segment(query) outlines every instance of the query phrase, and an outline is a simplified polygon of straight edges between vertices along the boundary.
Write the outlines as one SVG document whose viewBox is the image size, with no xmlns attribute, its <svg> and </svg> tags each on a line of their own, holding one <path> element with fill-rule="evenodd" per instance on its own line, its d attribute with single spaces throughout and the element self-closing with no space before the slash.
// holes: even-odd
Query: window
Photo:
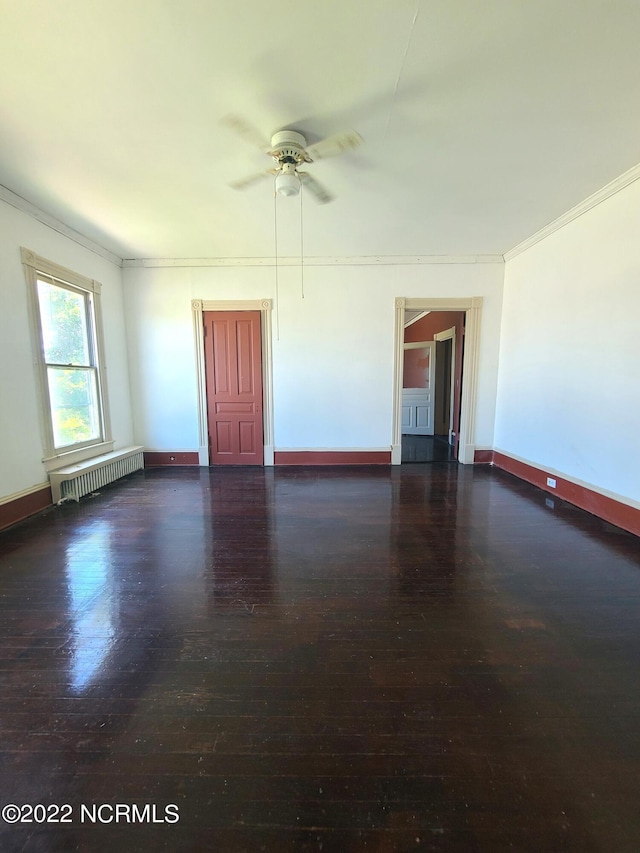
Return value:
<svg viewBox="0 0 640 853">
<path fill-rule="evenodd" d="M 104 452 L 110 440 L 106 410 L 99 303 L 100 285 L 96 282 L 64 269 L 23 249 L 22 253 L 31 295 L 36 356 L 42 402 L 45 462 L 64 464 Z M 85 453 L 74 453 L 86 449 Z"/>
</svg>

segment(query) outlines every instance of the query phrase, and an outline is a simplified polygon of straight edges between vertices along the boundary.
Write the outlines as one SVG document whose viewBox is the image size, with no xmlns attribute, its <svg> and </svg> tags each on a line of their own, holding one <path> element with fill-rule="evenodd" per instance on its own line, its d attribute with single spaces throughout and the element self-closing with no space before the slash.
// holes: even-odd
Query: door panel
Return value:
<svg viewBox="0 0 640 853">
<path fill-rule="evenodd" d="M 402 434 L 425 435 L 434 435 L 434 410 L 433 406 L 435 367 L 435 345 L 433 341 L 404 344 L 404 353 L 403 384 L 402 399 L 402 423 L 401 430 Z"/>
<path fill-rule="evenodd" d="M 240 453 L 250 453 L 255 445 L 255 432 L 253 423 L 246 422 L 240 422 L 239 430 L 240 429 L 239 437 L 240 441 Z"/>
<path fill-rule="evenodd" d="M 232 451 L 231 430 L 231 426 L 229 422 L 219 422 L 215 424 L 216 436 L 216 443 L 218 454 L 230 454 Z"/>
<path fill-rule="evenodd" d="M 402 434 L 409 435 L 433 435 L 433 409 L 430 392 L 418 389 L 403 389 L 402 402 Z"/>
<path fill-rule="evenodd" d="M 259 311 L 203 312 L 210 464 L 263 464 L 263 432 L 261 342 L 261 316 Z"/>
</svg>

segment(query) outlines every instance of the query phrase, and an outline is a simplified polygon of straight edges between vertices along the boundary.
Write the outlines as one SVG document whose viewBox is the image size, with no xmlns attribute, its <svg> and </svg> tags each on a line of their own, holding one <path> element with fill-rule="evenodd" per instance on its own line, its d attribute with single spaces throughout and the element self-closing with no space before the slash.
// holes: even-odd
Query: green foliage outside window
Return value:
<svg viewBox="0 0 640 853">
<path fill-rule="evenodd" d="M 55 447 L 58 448 L 99 438 L 100 430 L 98 409 L 96 368 L 91 359 L 91 343 L 87 321 L 87 295 L 42 280 L 38 280 L 38 294 L 40 310 L 44 353 L 47 371 Z"/>
</svg>

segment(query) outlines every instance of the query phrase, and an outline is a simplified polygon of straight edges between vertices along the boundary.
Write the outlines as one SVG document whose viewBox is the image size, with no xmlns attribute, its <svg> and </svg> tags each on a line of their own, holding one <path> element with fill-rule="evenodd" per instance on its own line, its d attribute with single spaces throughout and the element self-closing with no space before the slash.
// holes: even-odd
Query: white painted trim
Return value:
<svg viewBox="0 0 640 853">
<path fill-rule="evenodd" d="M 458 442 L 458 460 L 464 464 L 474 464 L 475 448 L 475 423 L 476 415 L 481 313 L 483 300 L 475 296 L 466 312 L 462 374 L 463 378 L 462 383 L 460 426 Z"/>
<path fill-rule="evenodd" d="M 24 265 L 33 269 L 35 273 L 39 272 L 50 277 L 56 278 L 67 284 L 77 287 L 83 291 L 100 294 L 101 292 L 101 284 L 97 281 L 89 278 L 38 255 L 34 252 L 21 246 L 21 260 Z"/>
<path fill-rule="evenodd" d="M 392 448 L 401 447 L 401 424 L 402 378 L 404 343 L 404 309 L 417 310 L 462 311 L 466 312 L 465 333 L 465 344 L 463 358 L 463 379 L 459 441 L 458 446 L 458 461 L 464 464 L 473 464 L 475 449 L 475 423 L 477 396 L 477 377 L 479 361 L 479 351 L 481 312 L 483 302 L 482 297 L 460 298 L 400 298 L 395 299 L 395 330 L 393 396 L 393 419 Z M 401 464 L 396 451 L 392 464 Z"/>
<path fill-rule="evenodd" d="M 632 508 L 640 510 L 640 502 L 628 497 L 606 489 L 567 474 L 559 470 L 517 455 L 496 447 L 493 451 L 514 460 L 527 465 L 541 472 L 584 488 Z M 567 500 L 562 497 L 561 500 Z"/>
<path fill-rule="evenodd" d="M 0 506 L 20 499 L 50 487 L 50 483 L 47 481 L 22 490 L 0 498 Z"/>
<path fill-rule="evenodd" d="M 449 444 L 452 444 L 454 428 L 455 391 L 456 351 L 456 330 L 455 326 L 440 332 L 434 333 L 434 341 L 441 342 L 448 340 L 452 340 L 451 350 L 450 381 L 450 413 L 449 436 L 448 435 Z"/>
<path fill-rule="evenodd" d="M 263 463 L 265 467 L 274 465 L 273 369 L 272 360 L 272 311 L 273 303 L 272 299 L 250 300 L 202 300 L 194 299 L 191 303 L 192 309 L 198 400 L 199 446 L 199 466 L 209 466 L 208 433 L 205 364 L 204 354 L 203 311 L 260 311 L 261 317 L 262 375 L 263 391 Z"/>
<path fill-rule="evenodd" d="M 339 266 L 420 265 L 443 264 L 504 264 L 503 255 L 492 254 L 490 255 L 461 255 L 457 256 L 437 255 L 407 256 L 380 256 L 304 257 L 304 266 Z M 297 267 L 301 265 L 301 256 L 289 257 L 231 257 L 197 258 L 158 258 L 124 259 L 121 265 L 126 268 L 137 267 L 149 268 L 166 267 L 213 267 L 288 266 Z"/>
<path fill-rule="evenodd" d="M 42 460 L 46 471 L 51 472 L 61 467 L 79 463 L 90 459 L 96 456 L 102 455 L 113 451 L 114 441 L 110 440 L 101 443 L 73 450 L 54 456 L 46 458 Z"/>
<path fill-rule="evenodd" d="M 482 305 L 482 297 L 462 298 L 454 298 L 440 297 L 438 298 L 407 298 L 404 300 L 406 308 L 410 310 L 420 310 L 425 304 L 429 304 L 428 311 L 464 311 L 476 306 L 477 301 Z"/>
<path fill-rule="evenodd" d="M 405 333 L 404 320 L 405 308 L 407 300 L 402 298 L 395 299 L 394 354 L 393 387 L 392 426 L 392 465 L 401 465 L 401 437 L 402 415 L 402 395 L 404 360 L 404 337 Z"/>
<path fill-rule="evenodd" d="M 405 328 L 408 328 L 426 316 L 431 312 L 427 311 L 422 311 L 410 320 L 405 320 Z"/>
<path fill-rule="evenodd" d="M 122 267 L 122 258 L 59 220 L 4 186 L 0 185 L 0 199 L 16 209 L 20 210 L 48 227 L 107 260 L 118 267 Z"/>
<path fill-rule="evenodd" d="M 403 350 L 418 349 L 423 348 L 431 345 L 434 341 L 421 341 L 419 342 L 412 342 L 403 344 Z"/>
<path fill-rule="evenodd" d="M 451 339 L 455 341 L 455 326 L 448 329 L 440 332 L 434 333 L 434 340 L 442 342 Z"/>
<path fill-rule="evenodd" d="M 194 343 L 194 351 L 196 370 L 198 404 L 199 456 L 199 466 L 209 466 L 209 450 L 206 397 L 206 382 L 203 325 L 203 300 L 191 300 Z"/>
<path fill-rule="evenodd" d="M 38 402 L 40 428 L 44 455 L 43 462 L 47 473 L 72 459 L 77 461 L 84 460 L 105 452 L 105 447 L 112 451 L 113 445 L 108 390 L 107 373 L 101 307 L 101 283 L 93 280 L 40 256 L 28 249 L 21 247 L 21 256 L 28 292 L 28 309 L 31 333 L 34 370 L 39 391 Z M 39 275 L 56 280 L 75 289 L 89 300 L 92 309 L 89 313 L 93 323 L 89 332 L 95 356 L 101 420 L 102 424 L 102 435 L 99 441 L 86 442 L 57 451 L 55 447 L 45 358 L 42 339 L 40 312 L 37 293 L 37 280 Z"/>
<path fill-rule="evenodd" d="M 609 183 L 557 218 L 511 249 L 504 253 L 504 260 L 508 261 L 516 257 L 539 242 L 616 194 L 631 184 L 640 179 L 640 164 L 638 164 Z"/>
</svg>

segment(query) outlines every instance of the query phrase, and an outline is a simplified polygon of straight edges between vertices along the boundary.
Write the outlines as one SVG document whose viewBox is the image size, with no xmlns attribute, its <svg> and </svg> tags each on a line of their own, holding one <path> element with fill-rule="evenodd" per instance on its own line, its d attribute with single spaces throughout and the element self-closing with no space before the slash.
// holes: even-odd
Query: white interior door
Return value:
<svg viewBox="0 0 640 853">
<path fill-rule="evenodd" d="M 404 356 L 401 433 L 411 435 L 434 435 L 434 392 L 435 370 L 435 342 L 431 341 L 404 344 Z"/>
</svg>

